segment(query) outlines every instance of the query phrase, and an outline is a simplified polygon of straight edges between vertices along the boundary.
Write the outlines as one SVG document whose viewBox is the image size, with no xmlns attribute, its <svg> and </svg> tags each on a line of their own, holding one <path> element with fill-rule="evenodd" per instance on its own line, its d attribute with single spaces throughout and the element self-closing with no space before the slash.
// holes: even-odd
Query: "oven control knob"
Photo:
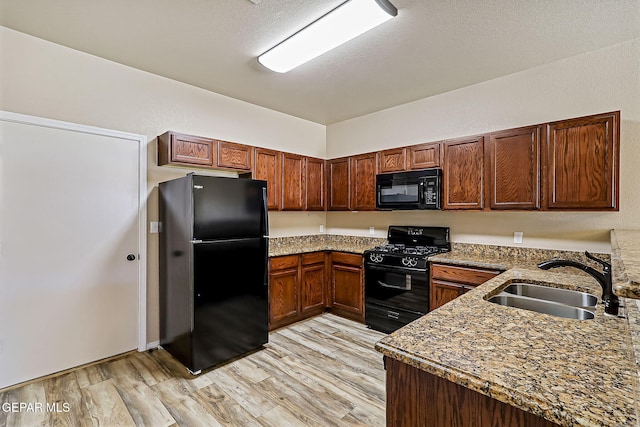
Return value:
<svg viewBox="0 0 640 427">
<path fill-rule="evenodd" d="M 375 263 L 379 263 L 383 261 L 383 255 L 374 253 L 373 253 L 369 255 L 369 259 L 373 262 Z"/>
<path fill-rule="evenodd" d="M 404 257 L 403 257 L 401 261 L 402 264 L 407 267 L 413 267 L 417 266 L 418 261 L 416 258 Z"/>
</svg>

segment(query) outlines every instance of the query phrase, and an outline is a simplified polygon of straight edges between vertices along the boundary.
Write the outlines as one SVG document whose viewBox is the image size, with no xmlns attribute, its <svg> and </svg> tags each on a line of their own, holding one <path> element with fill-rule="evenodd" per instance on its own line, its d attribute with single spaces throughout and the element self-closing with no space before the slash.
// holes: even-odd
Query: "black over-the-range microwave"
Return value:
<svg viewBox="0 0 640 427">
<path fill-rule="evenodd" d="M 404 172 L 381 174 L 376 175 L 376 207 L 379 209 L 402 210 L 414 210 L 427 209 L 436 210 L 441 209 L 441 186 L 442 170 L 438 168 Z"/>
</svg>

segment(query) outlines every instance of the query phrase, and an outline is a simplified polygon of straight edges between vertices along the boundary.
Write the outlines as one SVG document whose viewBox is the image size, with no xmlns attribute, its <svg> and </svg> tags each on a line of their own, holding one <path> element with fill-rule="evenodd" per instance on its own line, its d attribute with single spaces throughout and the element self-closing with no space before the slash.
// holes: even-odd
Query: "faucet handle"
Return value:
<svg viewBox="0 0 640 427">
<path fill-rule="evenodd" d="M 597 262 L 602 265 L 605 270 L 606 271 L 610 269 L 611 268 L 611 264 L 608 262 L 600 259 L 594 256 L 587 251 L 585 251 L 585 256 L 591 260 Z"/>
</svg>

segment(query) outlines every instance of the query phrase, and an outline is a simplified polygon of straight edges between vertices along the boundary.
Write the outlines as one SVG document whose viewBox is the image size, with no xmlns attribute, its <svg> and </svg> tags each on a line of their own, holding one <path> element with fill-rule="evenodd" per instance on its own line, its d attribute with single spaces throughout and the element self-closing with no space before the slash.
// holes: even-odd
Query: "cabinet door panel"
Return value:
<svg viewBox="0 0 640 427">
<path fill-rule="evenodd" d="M 281 169 L 281 159 L 282 153 L 272 150 L 256 148 L 254 153 L 255 163 L 253 174 L 253 179 L 263 180 L 267 180 L 268 210 L 279 210 L 281 205 L 281 178 L 282 174 Z"/>
<path fill-rule="evenodd" d="M 283 189 L 282 206 L 282 210 L 303 210 L 305 206 L 305 181 L 306 181 L 304 165 L 304 157 L 302 156 L 289 153 L 283 153 L 282 174 Z"/>
<path fill-rule="evenodd" d="M 406 149 L 404 148 L 395 149 L 387 150 L 377 153 L 378 161 L 378 173 L 386 173 L 402 171 L 406 170 Z"/>
<path fill-rule="evenodd" d="M 618 210 L 618 192 L 619 168 L 618 164 L 619 146 L 619 112 L 604 114 L 550 123 L 547 128 L 547 166 L 546 173 L 547 191 L 546 200 L 548 209 L 577 209 Z"/>
<path fill-rule="evenodd" d="M 452 283 L 443 282 L 432 279 L 430 297 L 430 310 L 434 310 L 439 307 L 455 299 L 463 293 L 464 293 L 464 286 Z"/>
<path fill-rule="evenodd" d="M 351 157 L 351 169 L 352 173 L 351 192 L 352 193 L 350 210 L 375 210 L 375 202 L 376 198 L 375 189 L 376 161 L 376 153 L 367 154 Z"/>
<path fill-rule="evenodd" d="M 434 143 L 427 143 L 408 147 L 408 168 L 411 170 L 416 170 L 437 167 L 440 165 L 440 142 L 436 142 Z"/>
<path fill-rule="evenodd" d="M 351 190 L 350 184 L 351 176 L 351 170 L 349 158 L 340 158 L 336 159 L 328 160 L 328 177 L 327 190 L 329 197 L 329 201 L 328 210 L 350 210 Z"/>
<path fill-rule="evenodd" d="M 175 163 L 180 164 L 186 164 L 198 166 L 213 166 L 215 155 L 215 145 L 213 140 L 194 136 L 180 134 L 172 132 L 167 132 L 158 137 L 158 164 L 162 165 Z"/>
<path fill-rule="evenodd" d="M 360 322 L 364 322 L 364 290 L 363 271 L 362 264 L 364 258 L 360 255 L 346 253 L 334 252 L 331 256 L 331 269 L 330 302 L 331 310 L 337 314 Z"/>
<path fill-rule="evenodd" d="M 269 286 L 269 312 L 270 328 L 277 327 L 296 319 L 298 315 L 298 268 L 293 269 L 272 271 L 270 275 Z"/>
<path fill-rule="evenodd" d="M 252 160 L 252 147 L 246 145 L 223 141 L 218 141 L 218 151 L 217 166 L 223 168 L 227 168 L 239 170 L 244 170 L 248 171 L 251 170 Z"/>
<path fill-rule="evenodd" d="M 306 158 L 306 210 L 325 210 L 326 206 L 325 198 L 326 190 L 325 161 L 321 159 L 311 158 Z"/>
<path fill-rule="evenodd" d="M 484 205 L 484 150 L 483 137 L 477 137 L 470 139 L 464 139 L 452 141 L 444 141 L 443 146 L 444 150 L 443 161 L 443 209 L 482 209 Z"/>
<path fill-rule="evenodd" d="M 539 189 L 540 185 L 539 172 L 540 168 L 539 149 L 541 127 L 535 126 L 492 133 L 489 138 L 489 162 L 488 162 L 490 182 L 490 209 L 539 209 Z"/>
<path fill-rule="evenodd" d="M 361 268 L 337 264 L 332 265 L 332 272 L 333 292 L 332 307 L 334 307 L 361 315 L 363 312 L 363 304 L 361 276 Z"/>
<path fill-rule="evenodd" d="M 323 262 L 322 264 L 302 266 L 301 288 L 300 292 L 301 296 L 301 302 L 300 313 L 306 316 L 312 314 L 309 312 L 316 312 L 320 313 L 324 310 L 325 300 L 324 290 L 325 288 L 325 266 Z"/>
</svg>

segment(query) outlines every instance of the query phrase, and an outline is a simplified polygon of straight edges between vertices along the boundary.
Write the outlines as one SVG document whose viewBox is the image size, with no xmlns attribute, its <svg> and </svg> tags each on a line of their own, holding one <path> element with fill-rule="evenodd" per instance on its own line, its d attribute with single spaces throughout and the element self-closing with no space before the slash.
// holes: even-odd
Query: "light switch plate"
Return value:
<svg viewBox="0 0 640 427">
<path fill-rule="evenodd" d="M 370 227 L 369 230 L 369 235 L 373 236 L 375 234 L 375 230 L 374 227 Z"/>
<path fill-rule="evenodd" d="M 324 232 L 324 225 L 321 224 L 319 227 L 319 232 L 322 233 Z"/>
<path fill-rule="evenodd" d="M 158 221 L 150 221 L 150 233 L 159 233 L 160 229 L 160 224 Z"/>
</svg>

